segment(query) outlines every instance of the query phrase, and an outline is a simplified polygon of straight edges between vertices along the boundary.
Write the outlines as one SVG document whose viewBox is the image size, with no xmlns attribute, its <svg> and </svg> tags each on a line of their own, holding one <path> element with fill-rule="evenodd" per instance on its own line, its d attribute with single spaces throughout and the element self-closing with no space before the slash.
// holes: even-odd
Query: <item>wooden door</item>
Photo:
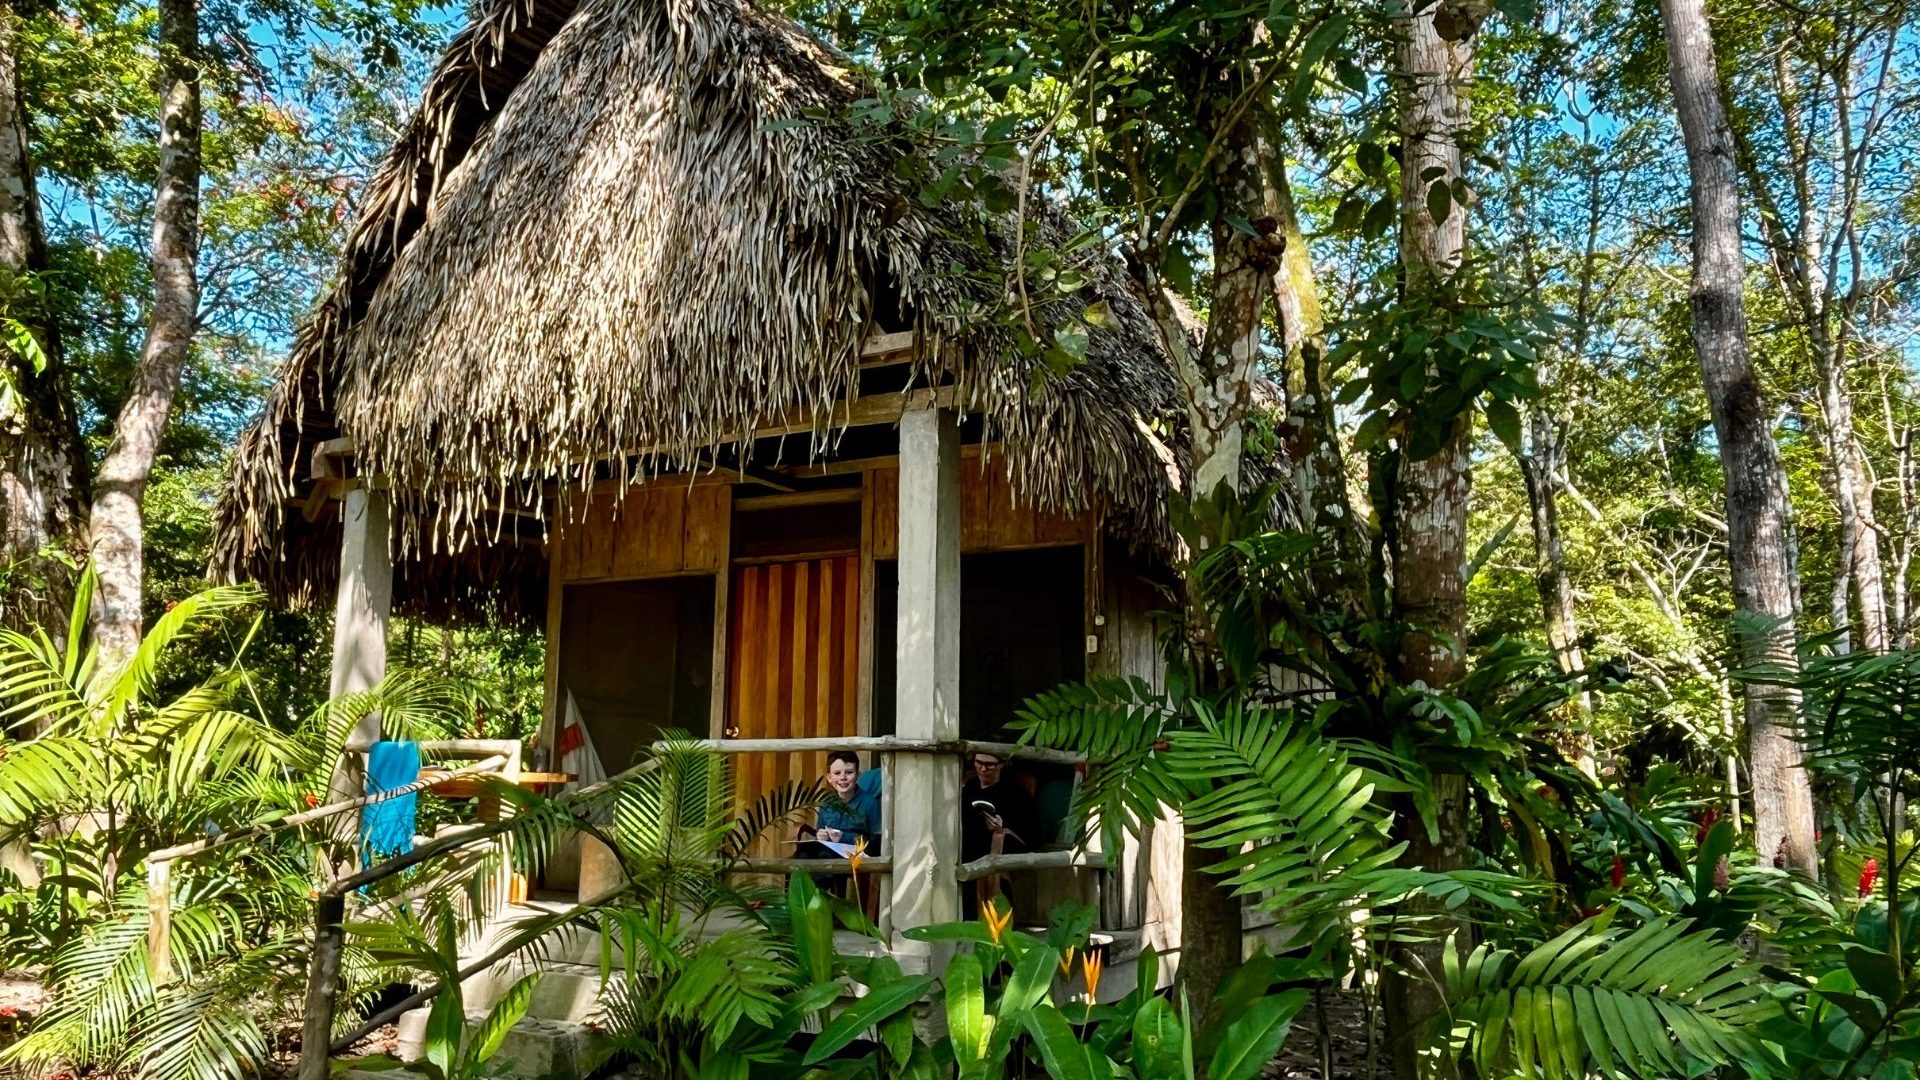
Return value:
<svg viewBox="0 0 1920 1080">
<path fill-rule="evenodd" d="M 858 696 L 859 557 L 849 554 L 735 566 L 731 589 L 728 737 L 745 739 L 851 736 L 857 733 Z M 744 805 L 778 786 L 795 781 L 809 783 L 825 775 L 825 750 L 809 753 L 733 755 L 736 789 Z M 756 845 L 756 853 L 775 854 L 773 843 Z M 770 840 L 792 839 L 790 826 L 784 835 Z"/>
</svg>

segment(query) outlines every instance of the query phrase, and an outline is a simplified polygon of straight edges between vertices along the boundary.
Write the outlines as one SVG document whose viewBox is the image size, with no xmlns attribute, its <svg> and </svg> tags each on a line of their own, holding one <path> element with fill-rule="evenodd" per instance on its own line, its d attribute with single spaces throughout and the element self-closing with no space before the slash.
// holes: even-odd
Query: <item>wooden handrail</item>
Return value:
<svg viewBox="0 0 1920 1080">
<path fill-rule="evenodd" d="M 988 855 L 956 867 L 956 881 L 967 882 L 1004 872 L 1077 867 L 1107 868 L 1108 860 L 1104 853 L 1069 850 Z"/>
<path fill-rule="evenodd" d="M 329 1080 L 332 1026 L 336 1009 L 340 966 L 345 943 L 345 895 L 449 851 L 495 837 L 514 824 L 508 817 L 433 841 L 329 885 L 315 899 L 315 928 L 305 1006 L 305 1023 L 296 1080 Z M 656 767 L 653 761 L 644 761 L 606 779 L 557 797 L 553 803 L 572 803 L 595 795 L 626 779 Z"/>
<path fill-rule="evenodd" d="M 148 872 L 148 956 L 150 976 L 156 984 L 172 980 L 171 935 L 171 862 L 197 855 L 237 841 L 252 839 L 335 815 L 409 795 L 455 778 L 497 771 L 509 761 L 508 755 L 497 755 L 460 769 L 421 779 L 401 787 L 320 806 L 278 819 L 218 834 L 210 838 L 152 851 L 146 857 Z"/>
<path fill-rule="evenodd" d="M 1075 765 L 1086 763 L 1083 754 L 1011 743 L 975 740 L 932 740 L 903 738 L 896 736 L 827 737 L 728 739 L 700 740 L 693 745 L 725 754 L 752 753 L 788 753 L 838 749 L 884 753 L 907 753 L 948 754 L 958 757 L 974 753 L 990 753 L 1003 758 Z M 664 747 L 672 744 L 655 744 Z"/>
</svg>

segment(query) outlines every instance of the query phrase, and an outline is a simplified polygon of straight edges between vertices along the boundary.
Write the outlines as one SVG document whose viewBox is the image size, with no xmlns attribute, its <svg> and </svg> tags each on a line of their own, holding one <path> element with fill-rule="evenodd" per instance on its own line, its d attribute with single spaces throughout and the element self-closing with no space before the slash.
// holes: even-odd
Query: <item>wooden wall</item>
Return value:
<svg viewBox="0 0 1920 1080">
<path fill-rule="evenodd" d="M 554 549 L 556 577 L 565 582 L 718 572 L 727 563 L 731 486 L 720 482 L 688 484 L 671 480 L 629 490 L 618 504 L 611 494 L 597 494 L 585 513 L 561 525 Z"/>
<path fill-rule="evenodd" d="M 1005 472 L 1005 460 L 998 457 L 989 459 L 975 453 L 964 455 L 961 466 L 962 530 L 961 550 L 968 553 L 1084 543 L 1094 532 L 1094 517 L 1090 512 L 1072 516 L 1040 512 L 1016 500 Z M 873 502 L 873 546 L 876 559 L 897 558 L 899 480 L 898 467 L 889 464 L 875 467 L 869 475 Z"/>
</svg>

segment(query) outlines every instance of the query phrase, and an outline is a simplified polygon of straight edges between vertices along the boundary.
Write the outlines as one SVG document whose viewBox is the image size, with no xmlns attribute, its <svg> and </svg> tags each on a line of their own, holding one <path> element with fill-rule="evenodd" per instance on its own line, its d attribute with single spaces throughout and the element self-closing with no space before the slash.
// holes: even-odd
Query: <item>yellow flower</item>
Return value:
<svg viewBox="0 0 1920 1080">
<path fill-rule="evenodd" d="M 991 939 L 996 946 L 1002 944 L 1004 934 L 1010 926 L 1013 917 L 1010 906 L 1003 911 L 998 903 L 989 902 L 983 906 L 982 915 L 986 922 Z"/>
<path fill-rule="evenodd" d="M 1061 976 L 1065 978 L 1070 976 L 1077 946 L 1069 945 L 1061 957 L 1059 964 L 1061 971 Z"/>
<path fill-rule="evenodd" d="M 1082 957 L 1082 972 L 1089 1005 L 1094 1002 L 1104 965 L 1102 953 L 1090 948 Z"/>
<path fill-rule="evenodd" d="M 848 861 L 852 872 L 857 874 L 864 859 L 867 848 L 867 841 L 866 837 L 860 837 L 855 843 L 848 857 Z"/>
</svg>

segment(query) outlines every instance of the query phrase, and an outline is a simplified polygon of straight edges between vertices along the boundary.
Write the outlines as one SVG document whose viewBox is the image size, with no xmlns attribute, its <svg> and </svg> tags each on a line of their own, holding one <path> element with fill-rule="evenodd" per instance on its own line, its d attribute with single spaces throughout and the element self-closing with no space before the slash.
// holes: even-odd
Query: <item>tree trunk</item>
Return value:
<svg viewBox="0 0 1920 1080">
<path fill-rule="evenodd" d="M 1333 411 L 1332 393 L 1322 372 L 1325 353 L 1324 321 L 1315 275 L 1281 152 L 1277 145 L 1268 166 L 1268 184 L 1284 245 L 1272 288 L 1285 359 L 1282 387 L 1285 397 L 1285 417 L 1280 431 L 1285 463 L 1292 469 L 1291 493 L 1294 519 L 1285 524 L 1311 530 L 1331 541 L 1334 566 L 1315 576 L 1328 597 L 1358 596 L 1358 571 L 1365 554 L 1366 531 L 1349 498 L 1344 456 Z"/>
<path fill-rule="evenodd" d="M 104 674 L 115 672 L 137 650 L 142 631 L 143 498 L 196 325 L 198 302 L 197 277 L 201 121 L 197 13 L 195 0 L 159 0 L 161 125 L 150 260 L 154 291 L 151 318 L 129 391 L 94 487 L 91 547 L 99 584 L 92 618 Z"/>
<path fill-rule="evenodd" d="M 32 275 L 45 270 L 47 253 L 29 148 L 27 124 L 18 76 L 19 19 L 11 0 L 0 0 L 0 319 L 0 384 L 13 392 L 0 391 L 0 582 L 0 625 L 16 628 L 59 625 L 71 604 L 71 575 L 52 553 L 63 550 L 76 555 L 84 513 L 82 502 L 87 461 L 63 377 L 59 337 L 33 286 Z M 18 332 L 32 337 L 44 365 L 16 352 L 4 342 Z"/>
<path fill-rule="evenodd" d="M 1462 175 L 1461 137 L 1469 124 L 1467 85 L 1473 74 L 1474 38 L 1484 9 L 1446 0 L 1417 12 L 1405 25 L 1399 45 L 1399 67 L 1406 80 L 1400 109 L 1401 173 L 1401 267 L 1408 294 L 1445 290 L 1465 251 L 1465 209 L 1456 205 L 1440 222 L 1433 219 L 1426 197 L 1431 184 L 1448 184 Z M 1395 613 L 1410 627 L 1402 641 L 1398 665 L 1401 680 L 1439 688 L 1454 683 L 1464 674 L 1465 578 L 1471 415 L 1461 415 L 1432 456 L 1416 460 L 1401 449 L 1393 482 L 1392 572 Z M 1441 973 L 1444 942 L 1434 940 L 1395 948 L 1396 970 L 1389 968 L 1383 989 L 1395 1076 L 1411 1079 L 1423 1073 L 1419 1052 L 1446 1004 Z M 1399 838 L 1408 842 L 1403 864 L 1440 872 L 1466 866 L 1468 811 L 1465 777 L 1437 772 L 1432 776 L 1437 835 L 1431 837 L 1415 813 L 1397 815 Z M 1439 905 L 1420 898 L 1404 905 L 1404 914 L 1435 919 L 1425 931 L 1434 939 L 1467 927 L 1448 920 Z"/>
<path fill-rule="evenodd" d="M 1808 327 L 1818 381 L 1824 443 L 1832 473 L 1834 496 L 1844 554 L 1839 562 L 1852 586 L 1858 643 L 1869 652 L 1886 652 L 1890 641 L 1883 563 L 1879 543 L 1880 531 L 1873 505 L 1873 489 L 1865 456 L 1855 430 L 1852 393 L 1847 384 L 1844 360 L 1828 327 L 1824 309 L 1809 319 Z"/>
<path fill-rule="evenodd" d="M 1562 467 L 1560 446 L 1544 409 L 1537 405 L 1531 410 L 1528 453 L 1521 455 L 1519 462 L 1529 503 L 1534 540 L 1536 588 L 1541 602 L 1544 629 L 1559 668 L 1564 674 L 1578 676 L 1587 670 L 1580 642 L 1574 594 L 1567 569 L 1558 513 L 1559 478 Z M 1591 737 L 1582 729 L 1565 749 L 1580 769 L 1590 777 L 1596 775 Z M 1578 699 L 1582 722 L 1592 714 L 1591 695 L 1583 687 Z"/>
<path fill-rule="evenodd" d="M 1741 627 L 1742 664 L 1795 665 L 1793 586 L 1791 579 L 1787 490 L 1781 462 L 1748 353 L 1735 148 L 1717 86 L 1712 39 L 1703 0 L 1662 0 L 1671 79 L 1688 156 L 1691 184 L 1693 280 L 1690 296 L 1693 340 L 1713 414 L 1727 486 L 1728 544 L 1737 614 L 1749 624 Z M 1794 739 L 1799 695 L 1788 688 L 1749 683 L 1745 701 L 1757 852 L 1764 861 L 1779 853 L 1789 866 L 1817 874 L 1812 800 L 1800 746 Z"/>
<path fill-rule="evenodd" d="M 1211 230 L 1215 265 L 1206 332 L 1196 349 L 1157 275 L 1157 251 L 1147 250 L 1134 266 L 1160 337 L 1174 364 L 1188 413 L 1191 435 L 1191 466 L 1185 494 L 1196 501 L 1241 493 L 1245 421 L 1252 404 L 1252 384 L 1260 357 L 1263 309 L 1285 241 L 1265 165 L 1265 147 L 1254 122 L 1245 116 L 1228 120 L 1212 177 L 1222 200 Z M 1205 868 L 1222 856 L 1189 842 L 1185 845 L 1182 890 L 1180 979 L 1198 1018 L 1211 1014 L 1214 991 L 1242 962 L 1241 903 Z M 1189 573 L 1186 590 L 1188 648 L 1198 678 L 1212 681 L 1218 673 L 1206 607 L 1196 579 Z M 1196 536 L 1195 558 L 1219 544 L 1219 536 Z"/>
</svg>

